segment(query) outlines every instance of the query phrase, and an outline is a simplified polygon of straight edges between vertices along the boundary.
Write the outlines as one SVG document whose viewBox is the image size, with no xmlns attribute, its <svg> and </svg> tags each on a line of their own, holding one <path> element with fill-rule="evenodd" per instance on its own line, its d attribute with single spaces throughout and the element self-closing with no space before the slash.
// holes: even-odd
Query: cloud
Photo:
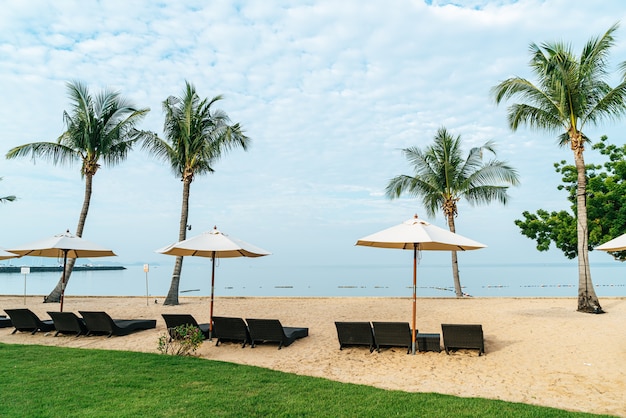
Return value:
<svg viewBox="0 0 626 418">
<path fill-rule="evenodd" d="M 209 229 L 215 224 L 263 247 L 269 232 L 273 254 L 286 253 L 298 257 L 291 247 L 301 233 L 311 238 L 307 245 L 326 255 L 364 234 L 394 224 L 422 210 L 417 200 L 408 198 L 388 201 L 383 190 L 390 177 L 411 171 L 400 150 L 406 146 L 427 146 L 441 125 L 462 136 L 467 148 L 492 139 L 498 143 L 499 157 L 508 160 L 522 174 L 522 186 L 513 190 L 511 207 L 465 208 L 459 218 L 489 219 L 489 233 L 474 229 L 485 242 L 503 232 L 516 234 L 512 221 L 523 210 L 567 205 L 555 192 L 559 179 L 552 169 L 552 162 L 572 158 L 566 150 L 557 149 L 552 135 L 524 130 L 512 134 L 506 123 L 506 106 L 496 107 L 489 93 L 491 87 L 511 75 L 529 76 L 528 43 L 564 39 L 571 40 L 577 52 L 590 36 L 598 35 L 626 15 L 620 2 L 598 3 L 536 0 L 451 2 L 397 1 L 391 8 L 387 2 L 331 1 L 283 2 L 227 2 L 75 1 L 39 2 L 36 7 L 15 0 L 6 2 L 0 21 L 0 84 L 4 99 L 0 109 L 3 151 L 27 142 L 56 139 L 63 130 L 62 112 L 69 107 L 64 82 L 76 79 L 86 82 L 94 92 L 106 87 L 119 90 L 139 106 L 152 108 L 141 127 L 161 134 L 163 122 L 161 103 L 170 95 L 181 95 L 185 80 L 194 83 L 202 97 L 225 96 L 218 106 L 243 126 L 253 142 L 249 151 L 234 150 L 215 165 L 216 173 L 196 179 L 192 185 L 190 216 L 194 232 Z M 177 239 L 182 183 L 162 164 L 138 149 L 120 166 L 102 169 L 94 180 L 94 200 L 86 226 L 91 238 L 115 246 L 121 261 L 152 258 L 154 249 Z M 0 163 L 3 194 L 17 194 L 21 201 L 1 206 L 4 220 L 2 247 L 17 244 L 75 225 L 84 192 L 78 170 L 25 159 Z M 612 63 L 626 60 L 626 32 L 620 28 Z M 616 124 L 590 131 L 597 137 L 605 132 L 618 141 Z M 528 254 L 534 254 L 534 244 L 528 240 Z"/>
</svg>

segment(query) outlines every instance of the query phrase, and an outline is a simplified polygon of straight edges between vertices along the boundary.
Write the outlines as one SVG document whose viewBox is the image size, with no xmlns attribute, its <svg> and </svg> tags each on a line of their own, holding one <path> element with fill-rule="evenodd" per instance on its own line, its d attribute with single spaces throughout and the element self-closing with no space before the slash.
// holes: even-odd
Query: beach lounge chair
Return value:
<svg viewBox="0 0 626 418">
<path fill-rule="evenodd" d="M 370 322 L 335 322 L 339 342 L 341 351 L 345 346 L 365 346 L 369 347 L 370 354 L 374 349 L 375 343 L 374 336 Z"/>
<path fill-rule="evenodd" d="M 0 315 L 0 328 L 4 328 L 11 327 L 13 326 L 11 320 L 4 315 Z"/>
<path fill-rule="evenodd" d="M 380 352 L 380 347 L 407 347 L 407 354 L 411 352 L 412 344 L 412 333 L 408 322 L 372 322 L 375 342 L 377 351 Z"/>
<path fill-rule="evenodd" d="M 131 333 L 134 331 L 152 329 L 156 327 L 156 320 L 142 319 L 134 319 L 130 320 L 124 319 L 112 319 L 106 312 L 96 311 L 79 311 L 84 320 L 88 330 L 86 335 L 99 334 L 107 334 L 108 338 L 113 335 L 120 336 L 126 335 Z"/>
<path fill-rule="evenodd" d="M 216 346 L 225 341 L 232 342 L 237 342 L 242 344 L 243 349 L 247 343 L 251 343 L 250 333 L 248 327 L 242 318 L 232 317 L 224 317 L 214 316 L 213 319 L 214 323 L 213 338 L 217 338 Z"/>
<path fill-rule="evenodd" d="M 292 327 L 283 327 L 279 320 L 275 319 L 246 319 L 251 339 L 251 347 L 254 348 L 257 342 L 274 342 L 279 344 L 278 349 L 288 346 L 297 339 L 307 337 L 308 335 L 308 328 Z"/>
<path fill-rule="evenodd" d="M 203 334 L 205 339 L 209 338 L 209 333 L 210 323 L 205 323 L 199 324 L 193 316 L 189 314 L 161 314 L 166 324 L 170 337 L 172 337 L 172 330 L 177 327 L 183 325 L 191 325 L 196 327 L 200 329 Z"/>
<path fill-rule="evenodd" d="M 446 354 L 457 349 L 475 349 L 479 350 L 479 356 L 485 352 L 484 347 L 484 342 L 482 326 L 473 324 L 442 324 L 442 330 L 444 347 Z"/>
<path fill-rule="evenodd" d="M 56 330 L 55 337 L 60 333 L 67 334 L 73 334 L 77 337 L 82 334 L 86 334 L 88 330 L 83 319 L 78 317 L 77 315 L 72 312 L 55 312 L 49 311 L 48 314 L 52 319 Z"/>
<path fill-rule="evenodd" d="M 42 320 L 34 313 L 31 310 L 24 308 L 18 309 L 6 309 L 5 311 L 8 315 L 15 329 L 12 333 L 13 334 L 19 331 L 23 332 L 28 331 L 34 334 L 38 331 L 46 332 L 54 330 L 54 325 L 52 320 Z"/>
</svg>

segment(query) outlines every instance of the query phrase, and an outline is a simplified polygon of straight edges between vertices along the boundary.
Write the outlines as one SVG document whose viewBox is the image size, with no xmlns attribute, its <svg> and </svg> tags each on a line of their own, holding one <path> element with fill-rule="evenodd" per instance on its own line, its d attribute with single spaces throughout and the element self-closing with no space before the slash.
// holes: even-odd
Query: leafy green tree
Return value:
<svg viewBox="0 0 626 418">
<path fill-rule="evenodd" d="M 0 203 L 2 203 L 11 201 L 15 201 L 17 196 L 11 195 L 8 196 L 0 197 Z M 2 181 L 2 179 L 0 176 L 0 181 Z"/>
<path fill-rule="evenodd" d="M 179 231 L 179 241 L 186 239 L 189 205 L 190 187 L 195 176 L 214 172 L 213 166 L 226 151 L 239 147 L 246 150 L 250 142 L 238 123 L 231 124 L 226 112 L 211 107 L 223 97 L 216 96 L 210 100 L 200 98 L 192 84 L 187 81 L 185 89 L 180 97 L 169 96 L 162 104 L 165 115 L 164 132 L 166 140 L 153 136 L 143 139 L 143 148 L 159 159 L 169 164 L 175 176 L 179 177 L 183 183 L 182 204 Z M 176 259 L 169 291 L 164 304 L 169 305 L 178 305 L 180 275 L 184 258 L 179 255 Z"/>
<path fill-rule="evenodd" d="M 414 170 L 414 175 L 400 175 L 391 179 L 386 188 L 386 196 L 392 199 L 400 197 L 404 192 L 420 198 L 429 216 L 436 216 L 437 211 L 442 210 L 447 221 L 450 231 L 456 232 L 454 219 L 457 215 L 457 202 L 463 198 L 472 205 L 487 204 L 496 201 L 506 204 L 508 198 L 507 191 L 509 186 L 519 184 L 517 172 L 505 163 L 494 159 L 483 163 L 483 155 L 485 151 L 495 154 L 494 144 L 490 141 L 479 147 L 472 148 L 467 156 L 463 157 L 461 149 L 461 137 L 452 135 L 442 126 L 434 137 L 434 143 L 422 151 L 415 146 L 402 150 Z M 452 250 L 452 268 L 456 297 L 463 297 L 458 268 L 457 252 Z"/>
<path fill-rule="evenodd" d="M 589 141 L 583 129 L 607 119 L 614 119 L 623 115 L 626 110 L 626 61 L 620 65 L 622 82 L 613 88 L 606 81 L 608 77 L 607 64 L 609 52 L 614 43 L 613 33 L 619 28 L 616 23 L 603 36 L 589 40 L 578 58 L 572 51 L 570 46 L 562 42 L 530 45 L 531 58 L 530 65 L 537 79 L 538 85 L 519 77 L 511 77 L 491 89 L 496 103 L 510 99 L 521 100 L 508 108 L 508 121 L 513 132 L 523 125 L 550 132 L 560 132 L 559 141 L 561 146 L 568 144 L 573 152 L 577 176 L 576 206 L 577 210 L 577 248 L 579 272 L 578 310 L 582 312 L 603 313 L 592 283 L 588 257 L 588 234 L 586 196 L 586 168 L 584 158 L 584 145 Z"/>
<path fill-rule="evenodd" d="M 86 86 L 77 80 L 66 84 L 72 110 L 62 113 L 66 129 L 58 138 L 56 142 L 37 142 L 21 145 L 8 151 L 6 158 L 10 159 L 31 155 L 34 161 L 37 157 L 50 161 L 54 164 L 66 164 L 81 163 L 81 177 L 85 179 L 84 199 L 76 230 L 76 236 L 82 236 L 92 194 L 93 178 L 102 164 L 113 166 L 124 160 L 134 144 L 143 133 L 134 128 L 149 111 L 149 108 L 138 109 L 118 92 L 105 90 L 94 96 L 90 94 Z M 47 302 L 60 302 L 62 280 L 60 279 L 56 286 L 46 299 Z M 69 279 L 76 259 L 69 259 L 65 273 L 67 283 Z"/>
<path fill-rule="evenodd" d="M 608 161 L 601 165 L 587 164 L 587 200 L 589 235 L 588 248 L 590 252 L 595 247 L 626 232 L 626 144 L 620 147 L 606 143 L 606 137 L 602 137 L 600 142 L 593 145 L 593 149 L 598 150 L 603 155 L 607 156 Z M 523 212 L 524 219 L 515 221 L 522 234 L 536 241 L 538 251 L 547 251 L 553 243 L 567 258 L 572 259 L 577 256 L 576 210 L 577 168 L 562 161 L 555 164 L 556 172 L 561 174 L 563 184 L 558 186 L 558 190 L 566 190 L 571 204 L 571 212 L 565 210 L 549 212 L 540 208 L 536 213 Z M 610 253 L 618 260 L 626 261 L 626 251 Z"/>
</svg>

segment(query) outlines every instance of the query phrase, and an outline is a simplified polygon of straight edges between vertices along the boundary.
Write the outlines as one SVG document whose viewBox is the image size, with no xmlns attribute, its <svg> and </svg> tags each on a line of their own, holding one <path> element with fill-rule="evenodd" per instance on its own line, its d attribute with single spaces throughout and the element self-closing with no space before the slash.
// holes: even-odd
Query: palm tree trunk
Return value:
<svg viewBox="0 0 626 418">
<path fill-rule="evenodd" d="M 178 303 L 180 276 L 182 270 L 183 258 L 182 256 L 177 256 L 173 272 L 169 291 L 163 305 L 178 305 Z M 188 220 L 190 185 L 192 180 L 185 178 L 183 181 L 183 191 L 181 213 L 179 229 L 179 241 L 186 240 L 186 235 Z"/>
<path fill-rule="evenodd" d="M 456 298 L 462 298 L 463 294 L 460 282 L 460 279 L 458 267 L 457 251 L 451 251 L 452 267 L 453 278 L 455 290 Z M 454 233 L 455 233 L 454 215 L 447 216 L 449 230 Z"/>
<path fill-rule="evenodd" d="M 87 215 L 89 210 L 91 195 L 92 195 L 93 175 L 91 174 L 85 174 L 85 190 L 83 204 L 76 231 L 75 236 L 82 237 Z M 48 296 L 44 298 L 44 303 L 59 303 L 64 283 L 63 282 L 63 276 L 61 276 L 56 286 Z M 67 260 L 67 264 L 65 270 L 65 285 L 66 287 L 72 272 L 76 261 L 76 259 L 71 258 Z"/>
<path fill-rule="evenodd" d="M 587 218 L 586 195 L 586 169 L 582 150 L 574 150 L 575 163 L 577 171 L 577 239 L 578 261 L 579 286 L 578 291 L 578 311 L 590 313 L 604 313 L 595 292 L 591 277 L 588 254 L 588 231 Z"/>
</svg>

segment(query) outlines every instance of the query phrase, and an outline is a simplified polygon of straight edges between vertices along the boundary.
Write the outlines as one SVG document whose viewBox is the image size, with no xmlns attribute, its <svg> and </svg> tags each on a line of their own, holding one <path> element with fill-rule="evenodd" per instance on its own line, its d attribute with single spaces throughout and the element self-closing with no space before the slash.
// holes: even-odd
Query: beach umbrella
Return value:
<svg viewBox="0 0 626 418">
<path fill-rule="evenodd" d="M 8 250 L 11 252 L 23 256 L 33 256 L 57 258 L 63 258 L 62 283 L 60 301 L 60 311 L 63 312 L 63 306 L 66 276 L 65 272 L 68 258 L 91 258 L 98 257 L 115 256 L 112 250 L 107 249 L 84 239 L 73 235 L 68 231 L 65 233 L 56 235 L 17 247 Z"/>
<path fill-rule="evenodd" d="M 420 219 L 416 216 L 400 224 L 362 238 L 357 241 L 356 245 L 385 248 L 408 250 L 413 250 L 413 283 L 412 306 L 412 351 L 415 355 L 416 327 L 416 295 L 418 255 L 419 251 L 457 251 L 474 250 L 487 247 L 485 245 L 447 230 L 438 227 Z"/>
<path fill-rule="evenodd" d="M 13 258 L 20 257 L 20 255 L 14 253 L 8 252 L 2 249 L 0 249 L 0 260 L 10 259 Z"/>
<path fill-rule="evenodd" d="M 623 234 L 603 244 L 596 247 L 595 249 L 609 252 L 613 252 L 626 250 L 626 234 Z"/>
<path fill-rule="evenodd" d="M 214 288 L 215 276 L 215 258 L 222 258 L 249 257 L 257 257 L 269 255 L 272 253 L 248 243 L 224 234 L 215 227 L 210 231 L 176 243 L 155 251 L 163 254 L 177 256 L 195 256 L 212 258 L 210 313 L 209 324 L 209 339 L 212 339 L 213 323 Z"/>
</svg>

